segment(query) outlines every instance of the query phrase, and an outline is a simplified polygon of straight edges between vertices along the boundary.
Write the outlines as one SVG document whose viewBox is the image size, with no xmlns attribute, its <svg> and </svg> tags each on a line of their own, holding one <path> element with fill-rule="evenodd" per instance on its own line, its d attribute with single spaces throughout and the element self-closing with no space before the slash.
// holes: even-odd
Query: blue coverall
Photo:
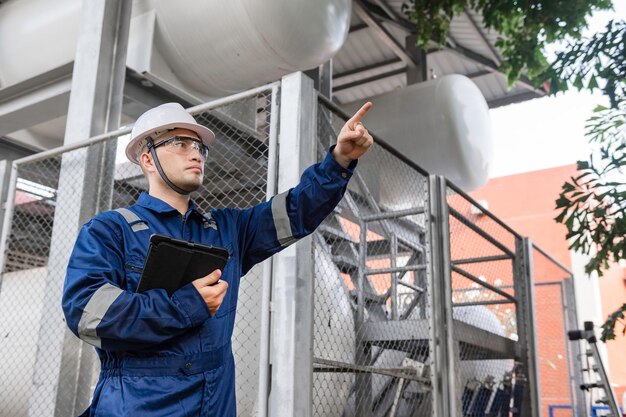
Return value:
<svg viewBox="0 0 626 417">
<path fill-rule="evenodd" d="M 250 209 L 217 209 L 203 214 L 192 201 L 184 216 L 166 203 L 145 193 L 141 194 L 136 204 L 127 208 L 140 219 L 130 223 L 117 211 L 100 213 L 81 228 L 68 266 L 62 304 L 69 329 L 84 341 L 95 346 L 101 362 L 101 372 L 90 408 L 84 412 L 83 416 L 197 416 L 236 417 L 234 362 L 231 347 L 240 280 L 253 266 L 313 231 L 338 204 L 356 165 L 356 160 L 346 170 L 336 162 L 329 151 L 324 161 L 307 168 L 296 187 Z M 191 283 L 184 286 L 169 297 L 165 290 L 154 289 L 141 293 L 135 293 L 148 247 L 149 238 L 154 233 L 226 248 L 231 257 L 221 276 L 230 285 L 218 311 L 212 316 L 199 293 Z"/>
</svg>

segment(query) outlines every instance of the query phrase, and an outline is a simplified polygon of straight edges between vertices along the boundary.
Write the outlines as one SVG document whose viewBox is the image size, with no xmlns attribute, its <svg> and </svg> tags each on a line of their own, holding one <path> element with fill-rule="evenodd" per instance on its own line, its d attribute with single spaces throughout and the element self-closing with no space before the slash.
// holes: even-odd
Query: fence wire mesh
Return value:
<svg viewBox="0 0 626 417">
<path fill-rule="evenodd" d="M 431 414 L 429 362 L 429 334 L 427 295 L 427 215 L 428 197 L 427 178 L 380 146 L 374 146 L 359 162 L 358 168 L 340 205 L 316 232 L 314 248 L 315 271 L 314 352 L 314 416 L 406 416 Z M 335 140 L 345 120 L 324 106 L 318 108 L 318 155 L 320 159 Z M 380 214 L 389 216 L 381 221 L 370 218 Z"/>
<path fill-rule="evenodd" d="M 511 389 L 516 356 L 514 346 L 518 338 L 516 301 L 514 287 L 515 235 L 491 218 L 478 206 L 448 187 L 448 196 L 451 269 L 452 309 L 458 361 L 456 385 L 462 393 L 457 405 L 457 414 L 465 416 L 483 415 L 488 412 L 500 413 L 500 403 L 496 401 L 498 390 L 505 392 Z"/>
<path fill-rule="evenodd" d="M 125 160 L 122 152 L 128 137 L 113 137 L 101 143 L 18 165 L 16 192 L 5 255 L 0 296 L 0 331 L 2 338 L 0 357 L 4 358 L 0 365 L 0 417 L 51 415 L 49 407 L 56 405 L 56 415 L 70 415 L 83 410 L 74 410 L 74 396 L 49 400 L 55 395 L 56 387 L 76 375 L 74 369 L 64 365 L 79 357 L 81 349 L 92 350 L 90 346 L 79 343 L 69 343 L 63 338 L 75 338 L 65 330 L 60 301 L 66 265 L 80 225 L 97 212 L 132 205 L 148 185 L 139 167 Z M 267 192 L 270 125 L 275 115 L 271 114 L 272 90 L 267 90 L 193 115 L 197 121 L 213 130 L 217 137 L 205 166 L 205 183 L 192 197 L 201 210 L 225 207 L 244 208 L 266 200 Z M 239 415 L 253 415 L 258 393 L 259 341 L 262 275 L 263 265 L 257 265 L 241 280 L 236 325 L 233 338 Z M 82 382 L 93 388 L 97 379 L 99 364 L 95 355 L 85 354 L 80 365 Z M 99 164 L 91 162 L 96 159 L 106 162 Z"/>
<path fill-rule="evenodd" d="M 541 385 L 541 406 L 543 415 L 548 415 L 550 406 L 571 405 L 572 409 L 558 408 L 553 410 L 553 415 L 564 416 L 576 416 L 576 410 L 584 413 L 584 407 L 578 402 L 584 402 L 579 394 L 577 379 L 582 378 L 582 373 L 576 376 L 575 361 L 580 364 L 583 358 L 573 353 L 576 349 L 575 342 L 570 342 L 567 338 L 567 331 L 579 328 L 568 308 L 574 308 L 574 300 L 568 300 L 564 285 L 570 284 L 563 280 L 571 277 L 569 271 L 565 270 L 536 248 L 533 251 L 533 268 L 535 276 L 535 289 L 538 351 L 539 369 Z"/>
</svg>

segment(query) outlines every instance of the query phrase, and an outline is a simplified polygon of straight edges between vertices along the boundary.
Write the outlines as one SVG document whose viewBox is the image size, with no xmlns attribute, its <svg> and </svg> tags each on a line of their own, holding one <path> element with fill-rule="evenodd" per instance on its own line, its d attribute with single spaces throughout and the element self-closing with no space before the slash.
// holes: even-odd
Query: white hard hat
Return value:
<svg viewBox="0 0 626 417">
<path fill-rule="evenodd" d="M 126 148 L 126 155 L 129 160 L 135 164 L 139 164 L 137 151 L 142 140 L 146 139 L 148 136 L 157 135 L 165 131 L 177 128 L 182 128 L 190 130 L 197 134 L 204 144 L 208 146 L 214 142 L 215 136 L 211 130 L 197 123 L 193 117 L 178 103 L 167 103 L 151 109 L 142 114 L 137 120 L 134 125 L 131 134 L 131 139 Z"/>
</svg>

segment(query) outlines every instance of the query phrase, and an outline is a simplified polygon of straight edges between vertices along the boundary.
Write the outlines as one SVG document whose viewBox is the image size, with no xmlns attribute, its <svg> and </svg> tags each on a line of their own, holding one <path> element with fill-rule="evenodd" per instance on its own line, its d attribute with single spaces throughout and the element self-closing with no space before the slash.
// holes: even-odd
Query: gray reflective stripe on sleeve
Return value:
<svg viewBox="0 0 626 417">
<path fill-rule="evenodd" d="M 143 222 L 139 223 L 137 223 L 131 226 L 131 229 L 135 232 L 149 229 L 149 227 Z"/>
<path fill-rule="evenodd" d="M 80 338 L 86 342 L 99 348 L 101 347 L 101 339 L 98 337 L 96 329 L 99 324 L 106 313 L 115 300 L 122 294 L 122 290 L 108 283 L 98 289 L 92 296 L 88 302 L 78 325 L 78 334 Z"/>
<path fill-rule="evenodd" d="M 275 195 L 272 200 L 271 206 L 273 219 L 278 240 L 281 246 L 286 246 L 297 241 L 299 239 L 294 238 L 291 229 L 290 222 L 287 211 L 286 200 L 289 190 L 283 193 Z"/>
<path fill-rule="evenodd" d="M 131 229 L 135 232 L 149 229 L 148 224 L 140 218 L 134 213 L 128 209 L 124 208 L 119 208 L 114 210 L 123 216 L 126 221 L 131 225 Z"/>
</svg>

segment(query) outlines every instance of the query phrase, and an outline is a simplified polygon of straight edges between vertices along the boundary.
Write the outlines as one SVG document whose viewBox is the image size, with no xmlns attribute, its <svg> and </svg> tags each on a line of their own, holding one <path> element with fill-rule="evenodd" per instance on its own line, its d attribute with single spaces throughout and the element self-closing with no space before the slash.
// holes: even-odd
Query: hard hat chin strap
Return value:
<svg viewBox="0 0 626 417">
<path fill-rule="evenodd" d="M 162 168 L 157 155 L 155 148 L 154 143 L 151 137 L 147 137 L 147 146 L 149 151 L 153 158 L 156 167 L 161 177 L 165 182 L 168 186 L 178 193 L 182 195 L 189 195 L 192 191 L 187 191 L 175 185 L 167 176 Z"/>
</svg>

